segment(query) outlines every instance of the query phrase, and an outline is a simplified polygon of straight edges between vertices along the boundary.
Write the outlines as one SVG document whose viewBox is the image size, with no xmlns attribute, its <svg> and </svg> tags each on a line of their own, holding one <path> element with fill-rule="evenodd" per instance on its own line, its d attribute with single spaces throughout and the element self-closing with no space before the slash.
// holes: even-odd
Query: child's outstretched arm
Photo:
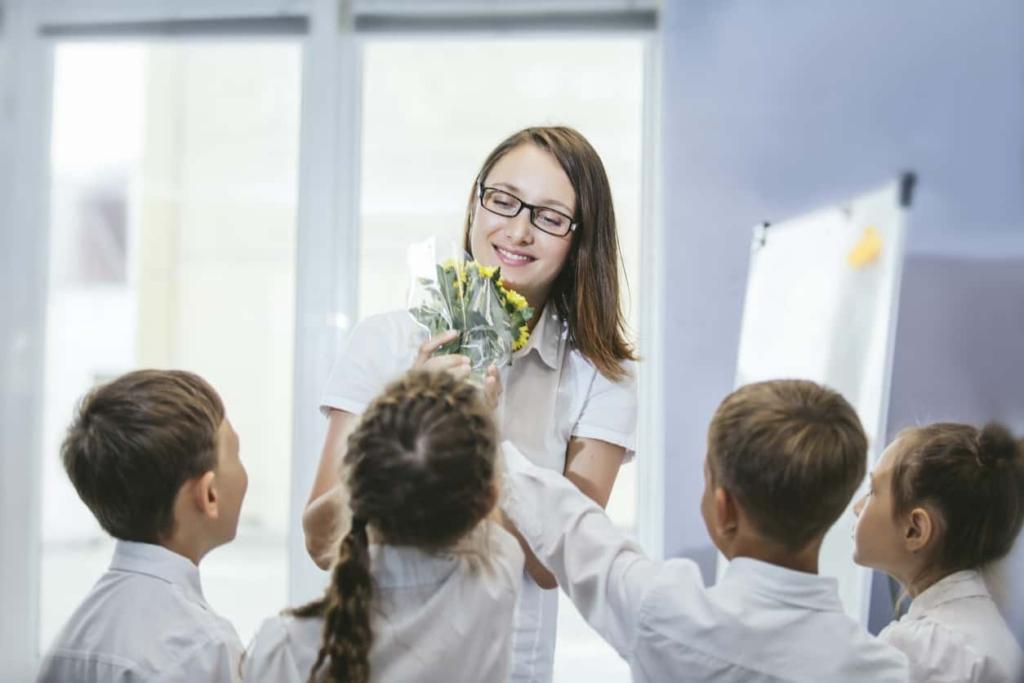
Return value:
<svg viewBox="0 0 1024 683">
<path fill-rule="evenodd" d="M 503 444 L 507 470 L 503 509 L 537 557 L 553 574 L 589 624 L 627 660 L 632 651 L 643 594 L 658 570 L 658 565 L 645 556 L 639 546 L 613 525 L 603 510 L 559 473 L 536 467 L 520 454 L 509 441 Z"/>
</svg>

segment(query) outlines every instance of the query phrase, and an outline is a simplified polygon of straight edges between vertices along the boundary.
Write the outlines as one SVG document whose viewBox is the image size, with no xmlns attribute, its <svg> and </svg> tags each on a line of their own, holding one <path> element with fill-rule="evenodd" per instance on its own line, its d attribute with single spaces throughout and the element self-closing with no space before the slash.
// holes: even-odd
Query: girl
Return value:
<svg viewBox="0 0 1024 683">
<path fill-rule="evenodd" d="M 633 349 L 626 340 L 619 296 L 619 256 L 612 197 L 603 164 L 591 145 L 571 127 L 527 128 L 507 138 L 488 156 L 472 184 L 466 214 L 463 244 L 476 260 L 488 266 L 500 266 L 504 280 L 523 295 L 536 312 L 530 323 L 530 340 L 501 372 L 499 419 L 502 435 L 536 464 L 562 473 L 602 506 L 606 504 L 621 463 L 634 449 L 636 418 Z M 448 370 L 461 377 L 468 373 L 468 359 L 456 355 L 431 358 L 433 351 L 453 337 L 442 335 L 428 340 L 405 310 L 364 319 L 354 330 L 333 371 L 320 406 L 331 420 L 304 522 L 307 544 L 313 557 L 319 559 L 345 521 L 338 520 L 336 463 L 343 455 L 346 434 L 371 396 L 388 380 L 411 366 Z M 557 605 L 554 578 L 528 553 L 527 569 L 516 615 L 512 681 L 550 681 L 552 673 Z"/>
<path fill-rule="evenodd" d="M 245 679 L 270 682 L 339 681 L 358 683 L 369 681 L 502 681 L 508 674 L 513 614 L 525 559 L 517 541 L 499 526 L 482 522 L 493 512 L 498 495 L 495 480 L 497 439 L 490 408 L 475 388 L 444 373 L 414 371 L 392 384 L 369 407 L 349 439 L 344 461 L 352 523 L 340 546 L 325 598 L 263 623 L 245 659 Z M 484 544 L 486 552 L 472 552 Z"/>
<path fill-rule="evenodd" d="M 883 454 L 871 476 L 871 490 L 854 506 L 857 516 L 855 562 L 891 574 L 913 598 L 908 613 L 884 629 L 879 637 L 905 652 L 910 660 L 913 681 L 1019 681 L 1023 652 L 1000 615 L 978 570 L 981 566 L 1005 556 L 1013 544 L 1024 518 L 1024 452 L 1003 426 L 992 423 L 979 430 L 968 425 L 943 423 L 903 431 Z"/>
</svg>

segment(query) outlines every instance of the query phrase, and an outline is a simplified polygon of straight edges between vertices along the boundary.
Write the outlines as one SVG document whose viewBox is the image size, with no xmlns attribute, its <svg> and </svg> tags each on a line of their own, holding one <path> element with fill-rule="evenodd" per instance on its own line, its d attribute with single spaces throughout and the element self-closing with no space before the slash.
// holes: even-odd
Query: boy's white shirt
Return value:
<svg viewBox="0 0 1024 683">
<path fill-rule="evenodd" d="M 905 615 L 885 628 L 878 636 L 907 654 L 910 662 L 912 681 L 934 683 L 970 682 L 975 683 L 1016 683 L 1024 678 L 1024 657 L 1020 646 L 1000 614 L 979 571 L 969 570 L 952 574 L 935 583 L 916 597 Z"/>
<path fill-rule="evenodd" d="M 214 613 L 203 596 L 198 567 L 188 559 L 159 545 L 117 541 L 110 568 L 98 581 L 64 627 L 44 659 L 38 680 L 47 683 L 66 683 L 234 681 L 240 681 L 240 662 L 244 649 L 232 624 Z"/>
<path fill-rule="evenodd" d="M 504 510 L 589 623 L 629 662 L 634 681 L 858 681 L 905 681 L 908 675 L 906 658 L 899 651 L 873 638 L 842 611 L 835 579 L 795 571 L 747 558 L 734 559 L 720 583 L 705 589 L 697 564 L 689 560 L 652 561 L 625 533 L 615 527 L 601 509 L 562 477 L 531 465 L 508 441 L 503 446 L 507 469 Z"/>
<path fill-rule="evenodd" d="M 512 650 L 513 616 L 525 558 L 516 538 L 496 524 L 486 523 L 476 530 L 462 551 L 432 554 L 414 548 L 371 544 L 371 571 L 376 585 L 372 615 L 373 643 L 369 656 L 372 681 L 465 682 L 504 681 L 508 676 Z M 282 616 L 267 618 L 250 644 L 244 664 L 244 680 L 271 683 L 307 683 L 322 640 L 323 619 Z"/>
</svg>

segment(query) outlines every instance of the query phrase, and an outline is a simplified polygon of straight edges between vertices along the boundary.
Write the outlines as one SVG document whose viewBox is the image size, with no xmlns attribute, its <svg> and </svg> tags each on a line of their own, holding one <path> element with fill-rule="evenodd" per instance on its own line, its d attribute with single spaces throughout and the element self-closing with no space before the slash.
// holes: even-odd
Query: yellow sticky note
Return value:
<svg viewBox="0 0 1024 683">
<path fill-rule="evenodd" d="M 882 248 L 882 236 L 878 229 L 872 226 L 866 227 L 857 244 L 849 253 L 847 257 L 847 261 L 850 266 L 854 268 L 863 268 L 877 259 L 881 252 Z"/>
</svg>

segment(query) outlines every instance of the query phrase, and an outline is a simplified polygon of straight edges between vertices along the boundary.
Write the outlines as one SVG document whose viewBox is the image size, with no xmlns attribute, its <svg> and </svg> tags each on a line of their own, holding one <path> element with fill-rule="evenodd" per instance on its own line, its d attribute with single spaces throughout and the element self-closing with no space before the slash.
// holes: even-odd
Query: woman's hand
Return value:
<svg viewBox="0 0 1024 683">
<path fill-rule="evenodd" d="M 458 330 L 450 330 L 430 338 L 420 346 L 416 357 L 411 368 L 435 371 L 446 371 L 459 380 L 465 379 L 470 373 L 471 368 L 469 359 L 466 355 L 450 354 L 438 356 L 431 356 L 435 351 L 453 340 L 458 336 Z"/>
<path fill-rule="evenodd" d="M 435 351 L 456 338 L 459 333 L 455 330 L 449 330 L 429 339 L 420 346 L 411 368 L 435 371 L 447 371 L 459 381 L 469 377 L 471 370 L 470 360 L 466 355 L 452 354 L 437 356 L 432 355 Z M 482 387 L 487 405 L 493 410 L 498 410 L 503 389 L 498 368 L 492 364 L 487 370 L 484 377 Z"/>
</svg>

